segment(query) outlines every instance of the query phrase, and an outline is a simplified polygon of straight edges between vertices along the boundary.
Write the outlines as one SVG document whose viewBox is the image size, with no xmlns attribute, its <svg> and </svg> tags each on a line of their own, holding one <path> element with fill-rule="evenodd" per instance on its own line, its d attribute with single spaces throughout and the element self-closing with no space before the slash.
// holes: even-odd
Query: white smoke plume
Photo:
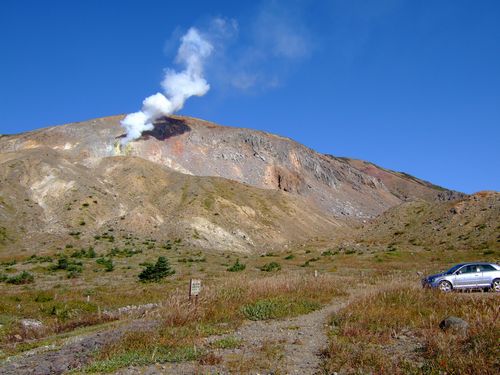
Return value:
<svg viewBox="0 0 500 375">
<path fill-rule="evenodd" d="M 186 34 L 181 38 L 181 45 L 177 53 L 176 60 L 177 63 L 184 65 L 185 69 L 179 73 L 174 70 L 167 69 L 161 85 L 165 94 L 157 93 L 148 97 L 143 101 L 143 105 L 141 111 L 129 114 L 121 121 L 121 125 L 126 129 L 126 137 L 120 141 L 123 145 L 140 137 L 143 131 L 152 130 L 154 121 L 164 116 L 168 116 L 181 109 L 188 98 L 192 96 L 203 96 L 211 88 L 203 76 L 203 66 L 205 61 L 211 54 L 213 50 L 213 45 L 201 35 L 199 31 L 195 28 L 190 28 Z"/>
</svg>

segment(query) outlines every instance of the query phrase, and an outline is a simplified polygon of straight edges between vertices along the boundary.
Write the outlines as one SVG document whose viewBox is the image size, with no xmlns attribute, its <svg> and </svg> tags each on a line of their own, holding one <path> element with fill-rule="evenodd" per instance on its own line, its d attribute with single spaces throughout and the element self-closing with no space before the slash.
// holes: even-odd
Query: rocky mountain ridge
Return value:
<svg viewBox="0 0 500 375">
<path fill-rule="evenodd" d="M 335 237 L 337 233 L 349 231 L 351 221 L 368 220 L 405 201 L 416 198 L 434 201 L 459 198 L 463 195 L 396 172 L 362 168 L 359 161 L 320 154 L 290 139 L 255 130 L 227 127 L 188 117 L 174 116 L 157 121 L 153 130 L 143 133 L 142 137 L 125 145 L 120 144 L 125 134 L 119 124 L 123 116 L 114 116 L 0 137 L 0 225 L 5 233 L 4 243 L 21 238 L 50 246 L 55 242 L 62 242 L 72 233 L 78 233 L 79 238 L 91 237 L 104 230 L 112 229 L 127 235 L 188 238 L 192 246 L 242 251 L 303 241 L 316 236 Z"/>
</svg>

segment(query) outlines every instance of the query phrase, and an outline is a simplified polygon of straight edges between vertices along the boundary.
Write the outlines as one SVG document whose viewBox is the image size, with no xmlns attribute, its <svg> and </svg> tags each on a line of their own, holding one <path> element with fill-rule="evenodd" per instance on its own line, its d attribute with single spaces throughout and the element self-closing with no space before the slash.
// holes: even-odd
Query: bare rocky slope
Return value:
<svg viewBox="0 0 500 375">
<path fill-rule="evenodd" d="M 500 255 L 500 193 L 491 191 L 484 191 L 454 201 L 433 203 L 421 200 L 404 203 L 388 210 L 381 215 L 358 228 L 354 233 L 350 233 L 350 241 L 374 249 L 378 247 L 387 248 L 391 251 L 401 248 L 415 248 L 422 247 L 428 251 L 443 250 L 482 250 L 484 255 L 491 254 Z"/>
<path fill-rule="evenodd" d="M 441 188 L 404 174 L 385 170 L 368 163 L 320 154 L 287 138 L 252 130 L 222 126 L 193 118 L 176 116 L 158 121 L 152 131 L 144 133 L 141 138 L 124 146 L 119 141 L 125 136 L 119 122 L 124 116 L 114 116 L 0 137 L 0 247 L 9 248 L 34 243 L 43 248 L 64 242 L 68 235 L 84 239 L 110 229 L 128 235 L 187 239 L 193 246 L 240 251 L 258 250 L 262 246 L 279 247 L 321 236 L 334 238 L 336 233 L 349 231 L 349 222 L 372 218 L 408 200 L 421 199 L 431 202 L 461 198 L 463 194 Z"/>
<path fill-rule="evenodd" d="M 409 201 L 421 199 L 431 202 L 434 201 L 448 201 L 465 197 L 465 195 L 457 192 L 446 189 L 403 172 L 398 172 L 386 169 L 370 162 L 356 159 L 340 158 L 353 167 L 371 176 L 381 180 L 388 189 L 396 196 L 403 201 Z"/>
</svg>

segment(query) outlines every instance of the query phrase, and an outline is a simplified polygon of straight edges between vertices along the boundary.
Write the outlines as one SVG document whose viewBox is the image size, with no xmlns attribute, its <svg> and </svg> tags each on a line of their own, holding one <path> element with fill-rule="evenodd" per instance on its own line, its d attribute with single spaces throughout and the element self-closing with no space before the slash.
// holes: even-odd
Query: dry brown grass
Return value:
<svg viewBox="0 0 500 375">
<path fill-rule="evenodd" d="M 498 344 L 500 337 L 498 295 L 481 293 L 458 293 L 446 294 L 405 286 L 392 286 L 371 296 L 366 296 L 352 303 L 331 319 L 334 326 L 331 336 L 331 342 L 326 354 L 325 370 L 329 372 L 340 371 L 347 373 L 369 372 L 378 374 L 391 373 L 404 373 L 493 374 L 498 372 L 500 354 Z M 462 318 L 470 324 L 468 334 L 464 337 L 439 330 L 439 322 L 445 317 L 451 315 Z"/>
<path fill-rule="evenodd" d="M 131 332 L 125 335 L 121 340 L 102 349 L 96 360 L 101 361 L 111 361 L 117 357 L 130 357 L 131 352 L 141 353 L 141 358 L 150 357 L 154 360 L 152 353 L 160 348 L 172 350 L 177 348 L 201 346 L 200 339 L 208 335 L 225 333 L 236 328 L 245 318 L 241 308 L 246 305 L 264 299 L 276 297 L 292 303 L 304 300 L 316 302 L 320 305 L 328 302 L 335 296 L 344 295 L 338 281 L 333 276 L 325 276 L 317 277 L 288 274 L 271 276 L 259 279 L 255 279 L 240 275 L 206 286 L 197 303 L 188 301 L 185 295 L 179 291 L 171 295 L 164 305 L 153 314 L 152 318 L 160 324 L 153 329 L 143 332 Z M 287 313 L 293 313 L 293 309 Z"/>
<path fill-rule="evenodd" d="M 42 338 L 50 335 L 63 333 L 72 331 L 78 328 L 92 326 L 110 322 L 116 320 L 116 318 L 106 315 L 94 313 L 87 313 L 66 321 L 61 321 L 56 319 L 48 325 L 34 329 L 26 327 L 19 323 L 16 323 L 11 326 L 7 334 L 4 338 L 4 345 L 8 345 L 14 343 L 22 341 L 22 342 Z"/>
</svg>

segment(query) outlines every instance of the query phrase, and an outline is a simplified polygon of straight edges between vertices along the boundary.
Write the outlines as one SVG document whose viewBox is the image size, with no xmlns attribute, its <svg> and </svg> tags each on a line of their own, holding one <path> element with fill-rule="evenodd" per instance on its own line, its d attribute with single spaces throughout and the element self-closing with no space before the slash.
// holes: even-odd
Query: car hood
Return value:
<svg viewBox="0 0 500 375">
<path fill-rule="evenodd" d="M 428 276 L 427 277 L 428 280 L 435 279 L 440 278 L 438 277 L 442 277 L 446 275 L 445 273 L 439 273 L 437 274 L 436 274 Z"/>
</svg>

